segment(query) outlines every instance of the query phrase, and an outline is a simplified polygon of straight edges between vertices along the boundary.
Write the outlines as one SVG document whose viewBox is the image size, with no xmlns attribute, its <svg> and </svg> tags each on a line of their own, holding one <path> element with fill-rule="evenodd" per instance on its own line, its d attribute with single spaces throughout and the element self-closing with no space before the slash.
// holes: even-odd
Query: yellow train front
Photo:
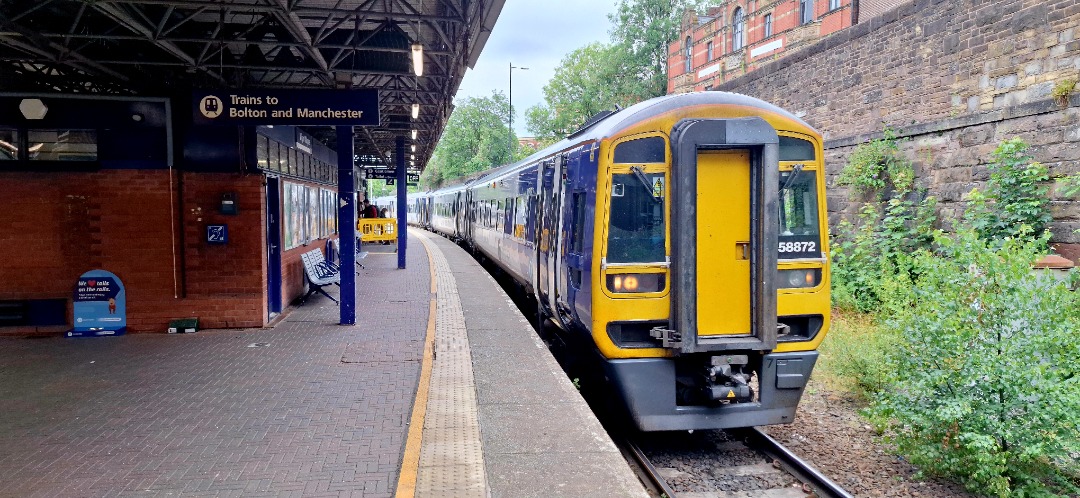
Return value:
<svg viewBox="0 0 1080 498">
<path fill-rule="evenodd" d="M 660 98 L 595 132 L 599 140 L 591 255 L 591 311 L 587 325 L 609 377 L 639 428 L 646 431 L 741 427 L 792 422 L 798 402 L 817 359 L 816 349 L 828 329 L 830 300 L 822 143 L 820 135 L 794 115 L 759 100 L 736 94 L 708 92 Z"/>
<path fill-rule="evenodd" d="M 719 91 L 663 96 L 594 119 L 567 138 L 520 161 L 493 169 L 467 182 L 429 192 L 432 230 L 463 241 L 498 265 L 536 298 L 541 313 L 597 359 L 639 428 L 650 431 L 742 427 L 790 422 L 817 358 L 816 350 L 829 326 L 829 275 L 821 135 L 788 111 L 747 96 Z"/>
</svg>

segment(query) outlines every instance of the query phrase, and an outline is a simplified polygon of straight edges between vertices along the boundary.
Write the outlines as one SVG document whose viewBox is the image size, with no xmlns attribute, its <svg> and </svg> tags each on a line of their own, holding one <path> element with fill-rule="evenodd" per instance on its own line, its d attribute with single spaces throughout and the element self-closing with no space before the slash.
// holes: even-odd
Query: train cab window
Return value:
<svg viewBox="0 0 1080 498">
<path fill-rule="evenodd" d="M 19 142 L 20 144 L 19 134 L 17 130 L 11 129 L 0 129 L 0 161 L 18 160 Z"/>
<path fill-rule="evenodd" d="M 807 258 L 821 258 L 820 237 L 820 226 L 818 216 L 818 204 L 816 172 L 802 170 L 796 166 L 796 170 L 780 172 L 779 204 L 780 208 L 779 255 L 780 259 Z"/>
<path fill-rule="evenodd" d="M 666 239 L 664 186 L 665 181 L 665 173 L 646 173 L 636 167 L 629 173 L 612 175 L 611 185 L 610 226 L 608 232 L 607 261 L 611 263 L 649 263 L 666 261 L 665 237 Z"/>
<path fill-rule="evenodd" d="M 791 137 L 779 136 L 779 161 L 811 161 L 815 160 L 814 146 L 811 142 L 803 139 Z"/>
<path fill-rule="evenodd" d="M 29 143 L 27 150 L 30 160 L 49 161 L 94 161 L 98 159 L 98 145 L 97 132 L 93 130 L 75 130 L 71 129 L 57 130 L 38 129 L 28 131 L 27 135 Z"/>
<path fill-rule="evenodd" d="M 613 158 L 613 163 L 629 163 L 633 164 L 648 163 L 660 163 L 665 162 L 666 143 L 663 137 L 656 136 L 626 141 L 618 144 L 615 148 Z"/>
</svg>

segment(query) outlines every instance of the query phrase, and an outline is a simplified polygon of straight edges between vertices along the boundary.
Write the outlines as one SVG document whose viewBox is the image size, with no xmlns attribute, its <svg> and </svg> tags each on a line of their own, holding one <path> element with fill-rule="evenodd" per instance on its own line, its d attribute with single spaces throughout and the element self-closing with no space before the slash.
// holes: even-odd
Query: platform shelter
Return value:
<svg viewBox="0 0 1080 498">
<path fill-rule="evenodd" d="M 275 1 L 221 0 L 50 2 L 0 1 L 0 189 L 4 199 L 0 227 L 0 335 L 55 334 L 77 328 L 76 304 L 95 296 L 78 290 L 92 288 L 86 272 L 103 270 L 123 283 L 125 332 L 165 332 L 179 319 L 197 319 L 198 328 L 257 327 L 273 322 L 283 308 L 308 292 L 301 255 L 333 246 L 330 241 L 355 235 L 356 192 L 364 190 L 360 167 L 380 166 L 405 174 L 423 169 L 452 110 L 452 99 L 467 68 L 475 65 L 504 1 L 404 0 L 390 2 L 310 0 Z M 364 116 L 309 100 L 320 91 L 372 96 Z M 307 104 L 266 109 L 270 101 L 301 95 Z M 342 261 L 352 263 L 351 242 L 344 240 Z M 100 294 L 111 314 L 118 296 Z M 394 217 L 405 227 L 404 201 Z M 406 145 L 415 146 L 415 158 L 406 162 Z M 208 118 L 233 121 L 207 125 Z M 404 239 L 399 266 L 405 266 Z"/>
</svg>

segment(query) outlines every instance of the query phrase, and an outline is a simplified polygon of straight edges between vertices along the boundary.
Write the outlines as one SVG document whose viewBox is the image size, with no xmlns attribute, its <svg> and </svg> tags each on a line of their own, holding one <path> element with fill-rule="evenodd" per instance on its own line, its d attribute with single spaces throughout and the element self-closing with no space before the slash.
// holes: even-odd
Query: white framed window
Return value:
<svg viewBox="0 0 1080 498">
<path fill-rule="evenodd" d="M 765 14 L 764 19 L 764 38 L 770 38 L 773 34 L 773 20 L 771 12 L 770 14 Z"/>
<path fill-rule="evenodd" d="M 841 7 L 841 0 L 829 0 L 829 9 L 830 11 L 838 9 Z"/>
<path fill-rule="evenodd" d="M 714 45 L 712 41 L 708 41 L 710 42 L 707 42 L 707 57 L 708 61 L 709 61 L 713 60 L 714 56 Z"/>
</svg>

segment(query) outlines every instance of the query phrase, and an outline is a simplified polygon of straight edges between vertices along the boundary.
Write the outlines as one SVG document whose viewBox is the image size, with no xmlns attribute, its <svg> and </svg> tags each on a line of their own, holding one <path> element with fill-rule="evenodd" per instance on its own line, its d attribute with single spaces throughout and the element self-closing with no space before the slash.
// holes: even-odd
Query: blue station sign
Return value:
<svg viewBox="0 0 1080 498">
<path fill-rule="evenodd" d="M 373 89 L 337 90 L 276 90 L 240 89 L 193 90 L 192 97 L 193 120 L 196 125 L 354 125 L 360 126 L 380 125 L 378 90 Z"/>
<path fill-rule="evenodd" d="M 126 296 L 125 289 L 120 279 L 110 272 L 102 270 L 92 270 L 81 275 L 75 288 L 73 302 L 74 328 L 67 333 L 67 337 L 88 336 L 121 335 L 126 331 Z"/>
</svg>

